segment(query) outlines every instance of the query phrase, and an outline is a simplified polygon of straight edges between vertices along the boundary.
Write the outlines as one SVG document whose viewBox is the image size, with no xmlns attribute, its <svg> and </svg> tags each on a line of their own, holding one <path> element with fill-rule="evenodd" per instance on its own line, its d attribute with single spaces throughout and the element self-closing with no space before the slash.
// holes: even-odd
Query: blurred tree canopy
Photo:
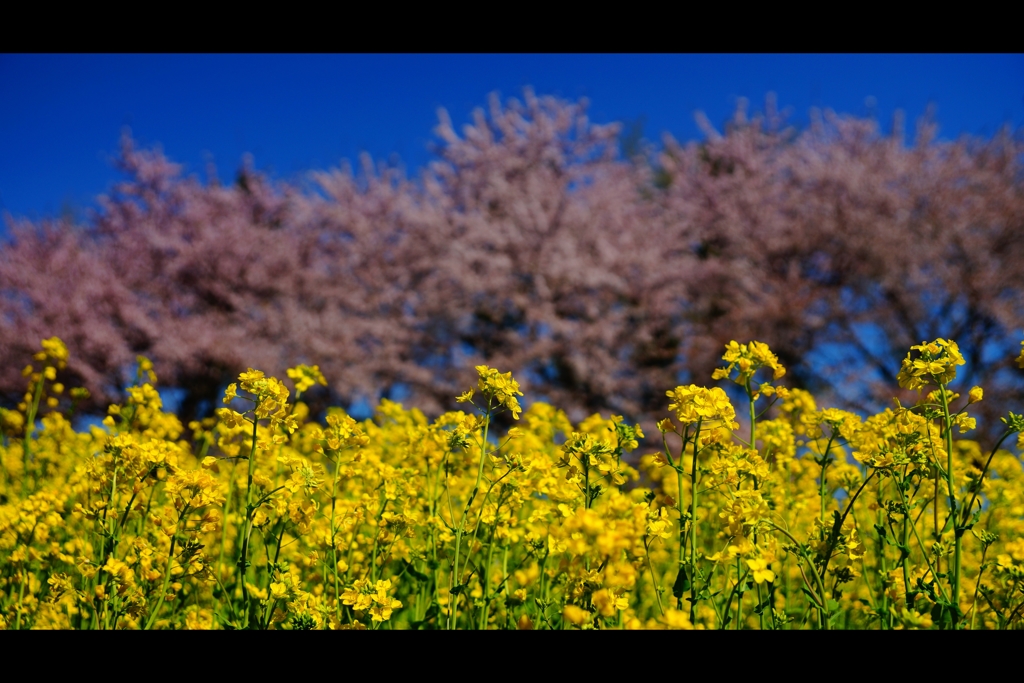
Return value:
<svg viewBox="0 0 1024 683">
<path fill-rule="evenodd" d="M 44 337 L 60 336 L 71 350 L 71 377 L 93 393 L 92 410 L 117 399 L 137 353 L 152 358 L 163 385 L 185 389 L 182 418 L 195 417 L 237 373 L 251 366 L 279 376 L 295 363 L 319 364 L 331 386 L 323 401 L 371 400 L 400 386 L 427 413 L 451 408 L 481 362 L 514 373 L 530 396 L 553 401 L 576 418 L 600 409 L 640 419 L 664 416 L 666 391 L 685 381 L 710 386 L 710 375 L 729 339 L 766 341 L 789 369 L 789 383 L 822 393 L 837 406 L 864 410 L 892 403 L 899 365 L 910 345 L 941 336 L 958 341 L 968 361 L 958 387 L 985 386 L 981 428 L 992 430 L 996 415 L 1020 408 L 1022 375 L 1011 364 L 1024 328 L 1024 205 L 1020 138 L 1007 129 L 989 139 L 937 140 L 935 123 L 922 119 L 909 146 L 899 125 L 883 136 L 875 120 L 824 113 L 801 132 L 790 128 L 769 99 L 765 111 L 750 117 L 742 105 L 721 133 L 704 120 L 705 140 L 681 144 L 667 136 L 661 150 L 642 148 L 642 120 L 624 135 L 618 125 L 594 125 L 582 105 L 528 93 L 523 100 L 492 101 L 459 132 L 440 111 L 438 159 L 413 180 L 365 157 L 358 173 L 347 167 L 313 174 L 316 190 L 274 181 L 244 165 L 230 186 L 186 176 L 157 150 L 139 150 L 126 137 L 118 163 L 126 176 L 87 221 L 12 222 L 0 255 L 0 393 L 15 404 L 25 389 L 20 371 Z"/>
</svg>

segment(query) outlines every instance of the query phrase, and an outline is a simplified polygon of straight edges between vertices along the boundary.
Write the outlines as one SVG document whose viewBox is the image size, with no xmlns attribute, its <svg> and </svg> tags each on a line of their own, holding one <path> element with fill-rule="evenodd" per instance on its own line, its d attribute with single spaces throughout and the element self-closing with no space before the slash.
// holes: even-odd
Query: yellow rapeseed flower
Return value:
<svg viewBox="0 0 1024 683">
<path fill-rule="evenodd" d="M 920 389 L 929 384 L 947 384 L 955 378 L 957 365 L 964 365 L 965 361 L 956 343 L 939 338 L 932 342 L 923 342 L 919 345 L 914 345 L 903 361 L 897 379 L 900 387 L 907 389 Z M 917 355 L 913 356 L 915 350 Z"/>
<path fill-rule="evenodd" d="M 287 369 L 287 374 L 289 378 L 293 380 L 296 388 L 296 396 L 300 395 L 316 384 L 327 386 L 327 382 L 320 370 L 318 365 L 299 365 L 295 367 Z"/>
<path fill-rule="evenodd" d="M 752 341 L 748 344 L 740 344 L 734 340 L 727 343 L 725 353 L 721 358 L 729 364 L 726 368 L 717 368 L 712 375 L 712 379 L 722 379 L 729 378 L 735 369 L 739 369 L 738 375 L 733 381 L 740 385 L 744 385 L 751 380 L 759 369 L 764 368 L 772 370 L 773 380 L 777 380 L 785 375 L 786 369 L 780 364 L 776 355 L 772 353 L 768 345 L 757 341 Z"/>
<path fill-rule="evenodd" d="M 63 369 L 69 356 L 68 349 L 61 339 L 55 336 L 51 338 L 42 340 L 41 344 L 43 351 L 36 355 L 34 359 L 42 361 L 48 358 L 56 362 L 58 368 Z"/>
<path fill-rule="evenodd" d="M 499 405 L 509 410 L 512 414 L 514 419 L 518 420 L 521 408 L 516 396 L 522 396 L 519 385 L 512 377 L 511 372 L 503 373 L 484 365 L 480 365 L 475 368 L 479 374 L 478 387 L 481 392 L 494 398 Z"/>
<path fill-rule="evenodd" d="M 725 392 L 719 386 L 710 389 L 692 384 L 688 386 L 678 386 L 673 390 L 666 392 L 670 399 L 669 410 L 674 411 L 677 418 L 684 425 L 693 424 L 701 420 L 706 422 L 721 421 L 733 429 L 738 429 L 739 425 L 735 420 L 735 411 Z"/>
<path fill-rule="evenodd" d="M 756 558 L 745 560 L 748 566 L 756 583 L 760 584 L 766 581 L 770 583 L 775 581 L 775 573 L 769 568 L 766 560 L 762 558 Z"/>
</svg>

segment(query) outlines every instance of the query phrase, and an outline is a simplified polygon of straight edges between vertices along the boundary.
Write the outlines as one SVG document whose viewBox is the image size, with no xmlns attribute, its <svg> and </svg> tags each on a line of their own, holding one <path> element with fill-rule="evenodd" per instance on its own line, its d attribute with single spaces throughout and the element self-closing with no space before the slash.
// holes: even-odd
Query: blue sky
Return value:
<svg viewBox="0 0 1024 683">
<path fill-rule="evenodd" d="M 498 91 L 503 99 L 520 96 L 525 85 L 539 94 L 590 100 L 590 117 L 598 123 L 644 119 L 645 137 L 657 143 L 665 131 L 682 140 L 701 137 L 693 116 L 700 109 L 718 126 L 731 115 L 740 96 L 760 109 L 768 92 L 776 92 L 780 107 L 791 109 L 794 124 L 806 123 L 811 106 L 857 115 L 875 114 L 887 129 L 897 108 L 906 112 L 908 128 L 933 103 L 942 138 L 954 138 L 962 134 L 989 136 L 1006 122 L 1016 129 L 1024 128 L 1024 55 L 0 55 L 0 212 L 37 219 L 60 213 L 65 207 L 86 208 L 119 177 L 110 165 L 123 126 L 129 126 L 139 145 L 160 144 L 168 156 L 202 178 L 207 160 L 214 160 L 221 178 L 232 178 L 244 154 L 252 153 L 256 167 L 279 179 L 300 179 L 305 171 L 335 166 L 365 150 L 378 160 L 400 160 L 411 173 L 433 158 L 429 150 L 439 107 L 446 107 L 457 125 L 468 121 L 473 108 L 486 105 L 489 93 Z"/>
</svg>

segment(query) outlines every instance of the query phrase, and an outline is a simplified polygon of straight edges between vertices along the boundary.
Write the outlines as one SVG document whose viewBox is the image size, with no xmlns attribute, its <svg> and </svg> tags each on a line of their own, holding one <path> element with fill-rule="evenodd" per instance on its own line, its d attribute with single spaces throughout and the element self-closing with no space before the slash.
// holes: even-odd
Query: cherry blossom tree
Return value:
<svg viewBox="0 0 1024 683">
<path fill-rule="evenodd" d="M 126 138 L 119 162 L 126 175 L 86 223 L 13 221 L 0 252 L 0 393 L 16 403 L 24 389 L 20 370 L 43 337 L 61 336 L 71 349 L 70 374 L 94 394 L 94 408 L 117 398 L 137 353 L 151 357 L 164 385 L 186 390 L 181 411 L 186 420 L 208 409 L 225 383 L 250 365 L 278 375 L 295 363 L 319 364 L 332 388 L 313 402 L 401 395 L 432 414 L 452 407 L 481 362 L 516 374 L 529 398 L 552 400 L 578 418 L 600 409 L 645 419 L 664 412 L 665 392 L 683 381 L 707 384 L 727 341 L 767 341 L 789 370 L 790 384 L 814 389 L 838 406 L 866 409 L 892 400 L 900 360 L 912 344 L 940 336 L 957 340 L 966 355 L 962 386 L 985 385 L 985 428 L 1019 396 L 1023 383 L 1011 364 L 1024 324 L 1024 202 L 1020 139 L 1006 130 L 991 139 L 938 140 L 934 123 L 923 119 L 908 146 L 898 125 L 886 136 L 872 120 L 817 113 L 806 130 L 793 130 L 769 100 L 764 113 L 748 117 L 742 105 L 721 133 L 705 122 L 705 139 L 684 144 L 669 138 L 643 162 L 619 158 L 619 127 L 589 122 L 585 106 L 527 93 L 503 105 L 496 97 L 459 132 L 441 112 L 437 161 L 413 179 L 364 157 L 358 173 L 347 167 L 311 174 L 309 186 L 276 182 L 244 165 L 231 185 L 186 176 L 157 150 L 139 150 Z"/>
</svg>

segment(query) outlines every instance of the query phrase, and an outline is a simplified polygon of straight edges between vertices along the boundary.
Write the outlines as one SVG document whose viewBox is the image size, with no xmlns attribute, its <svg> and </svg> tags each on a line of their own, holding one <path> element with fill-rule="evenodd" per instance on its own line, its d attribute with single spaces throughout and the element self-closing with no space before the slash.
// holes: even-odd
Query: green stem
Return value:
<svg viewBox="0 0 1024 683">
<path fill-rule="evenodd" d="M 663 443 L 666 456 L 670 464 L 676 472 L 677 488 L 676 504 L 679 517 L 677 562 L 680 572 L 685 571 L 685 566 L 684 562 L 686 543 L 685 508 L 683 501 L 683 458 L 689 438 L 689 425 L 684 428 L 682 445 L 680 449 L 678 465 L 673 460 L 664 433 L 663 437 Z"/>
<path fill-rule="evenodd" d="M 750 427 L 750 448 L 756 450 L 756 424 L 755 401 L 749 376 L 746 380 L 745 387 L 748 399 Z M 759 628 L 764 631 L 764 617 L 763 608 L 758 613 Z M 759 607 L 762 602 L 762 587 L 759 582 L 756 586 Z M 754 537 L 754 544 L 756 547 L 757 541 L 757 535 L 755 532 Z M 754 489 L 758 489 L 758 484 L 755 478 Z"/>
<path fill-rule="evenodd" d="M 984 544 L 981 560 L 978 577 L 970 610 L 971 612 L 971 619 L 970 628 L 973 632 L 975 628 L 975 622 L 977 614 L 977 602 L 980 585 L 985 568 L 985 557 L 987 552 L 988 546 Z"/>
<path fill-rule="evenodd" d="M 947 469 L 946 474 L 950 508 L 950 513 L 954 518 L 954 561 L 951 599 L 952 603 L 953 627 L 957 627 L 960 617 L 960 610 L 959 605 L 962 562 L 962 540 L 963 530 L 955 523 L 957 512 L 953 478 L 953 461 L 952 426 L 948 403 L 948 392 L 945 384 L 941 384 L 940 391 L 942 400 L 944 431 L 944 435 L 947 453 Z"/>
<path fill-rule="evenodd" d="M 911 606 L 911 594 L 909 580 L 909 567 L 908 563 L 909 555 L 909 543 L 908 528 L 909 512 L 904 504 L 904 511 L 901 535 L 901 559 L 900 561 L 902 569 L 905 592 L 905 601 L 909 609 Z M 896 484 L 902 500 L 903 498 L 902 492 L 899 488 L 900 484 Z"/>
<path fill-rule="evenodd" d="M 981 490 L 982 481 L 990 466 L 995 454 L 1006 439 L 1014 433 L 1012 430 L 1008 430 L 1001 436 L 996 445 L 992 450 L 979 477 L 977 486 L 968 505 L 964 509 L 960 526 L 966 525 L 971 511 L 977 498 L 978 494 Z"/>
<path fill-rule="evenodd" d="M 742 606 L 744 591 L 740 590 L 737 599 L 737 605 L 735 619 L 735 630 L 741 630 L 742 612 Z M 737 574 L 737 583 L 734 587 L 734 591 L 740 587 L 745 578 L 745 574 L 741 575 L 741 559 L 738 554 L 736 558 Z"/>
<path fill-rule="evenodd" d="M 331 536 L 331 546 L 333 566 L 333 573 L 335 596 L 336 619 L 340 622 L 341 618 L 341 607 L 340 588 L 338 572 L 338 560 L 336 542 L 337 530 L 335 525 L 337 485 L 340 469 L 340 457 L 339 461 L 335 463 L 335 469 L 332 486 L 331 501 L 331 516 L 330 520 Z"/>
<path fill-rule="evenodd" d="M 460 519 L 456 532 L 456 545 L 452 573 L 450 581 L 450 590 L 461 585 L 461 577 L 459 571 L 459 563 L 461 548 L 461 543 L 467 515 L 479 489 L 486 457 L 490 419 L 493 399 L 489 396 L 484 427 L 484 432 L 481 446 L 477 477 Z M 453 596 L 449 594 L 449 630 L 453 630 L 457 622 L 457 611 L 458 595 Z"/>
<path fill-rule="evenodd" d="M 647 563 L 651 577 L 652 583 L 656 597 L 660 614 L 664 616 L 665 613 L 661 597 L 661 588 L 654 571 L 650 558 L 650 547 L 648 539 L 644 537 L 645 554 Z"/>
<path fill-rule="evenodd" d="M 228 488 L 228 492 L 224 505 L 217 566 L 217 576 L 219 582 L 222 569 L 226 543 L 226 536 L 231 505 L 234 495 L 234 486 L 235 478 L 234 473 L 235 461 L 232 461 L 232 469 L 229 475 Z"/>
<path fill-rule="evenodd" d="M 258 421 L 255 417 L 255 408 L 254 411 L 252 441 L 248 464 L 246 499 L 246 513 L 238 561 L 239 575 L 243 596 L 243 616 L 244 624 L 243 628 L 249 629 L 250 596 L 246 583 L 246 577 L 248 565 L 249 541 L 251 534 L 254 509 L 252 504 L 253 486 L 257 445 L 257 435 Z"/>
<path fill-rule="evenodd" d="M 809 580 L 804 572 L 801 564 L 797 561 L 797 566 L 800 571 L 805 584 L 809 592 L 813 604 L 822 617 L 823 628 L 827 631 L 827 624 L 826 593 L 823 581 L 816 568 L 813 561 L 804 554 L 802 545 L 786 530 L 773 522 L 769 522 L 773 528 L 781 532 L 791 540 L 795 546 L 800 551 L 799 556 L 806 561 L 814 577 L 817 588 L 821 592 L 816 594 L 816 590 Z"/>
<path fill-rule="evenodd" d="M 906 524 L 906 517 L 905 515 L 904 534 L 906 534 L 906 527 L 909 526 L 912 530 L 921 550 L 926 563 L 933 576 L 937 579 L 936 569 L 930 561 L 928 552 L 922 541 L 915 524 Z M 900 496 L 905 509 L 909 507 L 902 491 L 897 484 L 897 490 Z M 943 599 L 949 600 L 942 588 L 941 584 L 935 582 Z M 905 580 L 908 580 L 905 573 Z M 904 542 L 907 543 L 906 539 Z"/>
<path fill-rule="evenodd" d="M 186 504 L 175 526 L 175 530 L 171 537 L 171 543 L 160 594 L 148 620 L 145 625 L 144 630 L 150 630 L 153 626 L 166 600 L 166 596 L 174 558 L 174 553 L 178 531 L 178 527 L 184 523 L 189 509 Z"/>
<path fill-rule="evenodd" d="M 838 527 L 835 532 L 835 538 L 829 538 L 829 542 L 822 570 L 822 576 L 826 573 L 833 551 L 838 544 L 839 537 L 843 525 L 853 509 L 855 502 L 876 472 L 873 472 L 867 476 L 858 489 L 850 499 L 844 511 L 840 517 Z"/>
<path fill-rule="evenodd" d="M 876 527 L 883 528 L 881 532 L 876 529 L 878 550 L 876 563 L 879 580 L 879 585 L 881 598 L 880 629 L 884 631 L 888 623 L 889 615 L 888 593 L 886 589 L 886 578 L 889 572 L 886 555 L 886 543 L 883 535 L 884 529 L 882 525 L 884 521 L 884 513 L 880 505 L 876 515 Z M 876 500 L 882 502 L 882 482 L 880 478 L 877 483 Z"/>
<path fill-rule="evenodd" d="M 699 439 L 703 420 L 698 419 L 694 439 L 691 472 L 691 501 L 690 538 L 690 568 L 691 596 L 690 619 L 691 623 L 695 623 L 696 596 L 697 562 L 697 536 L 698 532 L 696 515 L 697 511 L 697 468 L 699 448 Z"/>
<path fill-rule="evenodd" d="M 827 492 L 826 485 L 826 470 L 829 463 L 829 459 L 831 448 L 835 435 L 834 430 L 828 440 L 825 452 L 821 457 L 820 468 L 821 466 L 819 489 L 820 506 L 819 521 L 824 525 Z"/>
<path fill-rule="evenodd" d="M 752 449 L 756 449 L 756 419 L 754 401 L 750 378 L 748 377 L 745 383 L 745 388 L 748 398 L 750 426 L 750 436 L 749 447 Z"/>
<path fill-rule="evenodd" d="M 490 568 L 493 557 L 494 543 L 494 535 L 492 531 L 490 542 L 488 544 L 488 552 L 481 579 L 482 579 L 483 600 L 484 602 L 481 612 L 481 616 L 478 628 L 481 630 L 486 630 L 489 613 L 489 604 L 490 600 L 489 593 Z"/>
</svg>

